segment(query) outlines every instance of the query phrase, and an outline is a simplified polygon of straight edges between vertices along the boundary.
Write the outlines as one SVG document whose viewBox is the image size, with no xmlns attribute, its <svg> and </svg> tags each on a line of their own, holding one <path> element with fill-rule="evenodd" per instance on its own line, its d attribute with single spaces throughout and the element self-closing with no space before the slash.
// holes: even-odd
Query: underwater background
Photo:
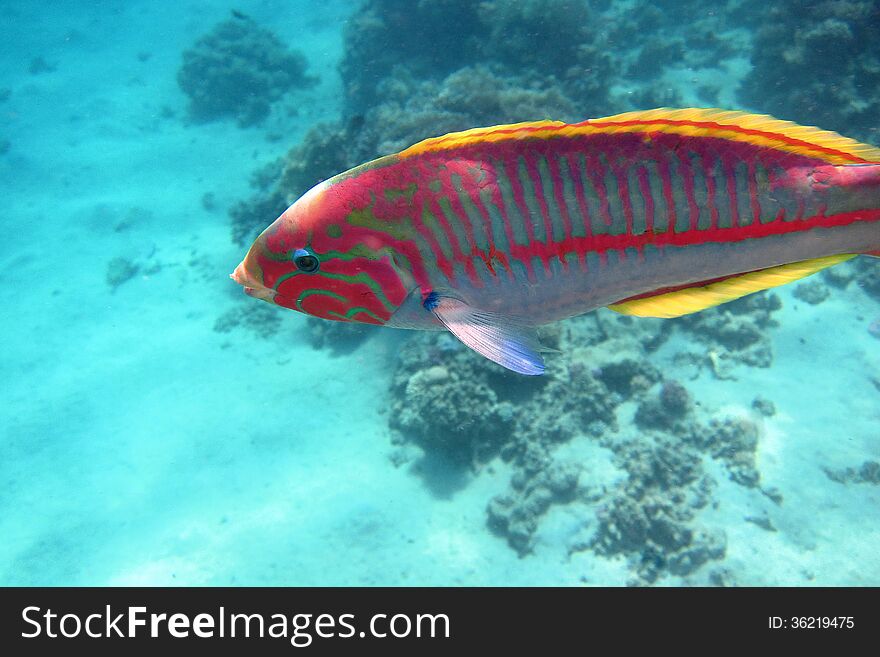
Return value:
<svg viewBox="0 0 880 657">
<path fill-rule="evenodd" d="M 496 123 L 552 118 L 570 121 L 659 106 L 715 106 L 770 114 L 880 145 L 880 6 L 870 1 L 401 0 L 65 1 L 46 3 L 0 1 L 0 189 L 4 198 L 0 366 L 0 583 L 12 585 L 879 585 L 880 573 L 880 261 L 862 257 L 801 282 L 678 320 L 633 319 L 602 310 L 550 327 L 544 339 L 560 349 L 542 378 L 519 377 L 472 353 L 450 336 L 322 322 L 247 298 L 228 277 L 255 235 L 310 186 L 344 169 L 434 135 Z"/>
</svg>

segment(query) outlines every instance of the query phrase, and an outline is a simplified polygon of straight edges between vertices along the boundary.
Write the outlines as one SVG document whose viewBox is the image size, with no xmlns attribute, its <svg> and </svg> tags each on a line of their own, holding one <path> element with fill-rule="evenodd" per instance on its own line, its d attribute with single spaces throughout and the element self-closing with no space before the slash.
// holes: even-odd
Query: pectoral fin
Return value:
<svg viewBox="0 0 880 657">
<path fill-rule="evenodd" d="M 456 297 L 431 292 L 424 302 L 424 307 L 432 312 L 446 328 L 464 344 L 483 356 L 504 367 L 518 373 L 526 375 L 542 375 L 545 370 L 544 361 L 540 353 L 543 349 L 533 328 L 522 324 L 516 320 L 502 315 L 477 309 Z"/>
</svg>

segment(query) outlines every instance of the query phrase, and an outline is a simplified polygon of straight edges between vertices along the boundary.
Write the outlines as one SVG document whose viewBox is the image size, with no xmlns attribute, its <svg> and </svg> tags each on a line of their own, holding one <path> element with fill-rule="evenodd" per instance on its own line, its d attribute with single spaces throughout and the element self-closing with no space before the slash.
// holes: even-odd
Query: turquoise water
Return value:
<svg viewBox="0 0 880 657">
<path fill-rule="evenodd" d="M 0 261 L 4 339 L 0 351 L 0 582 L 6 585 L 511 585 L 877 585 L 880 581 L 880 475 L 873 464 L 880 460 L 880 262 L 865 259 L 720 311 L 672 322 L 624 319 L 604 310 L 562 324 L 551 374 L 540 384 L 505 375 L 442 336 L 377 329 L 333 329 L 250 300 L 228 277 L 254 235 L 311 184 L 349 166 L 450 130 L 546 117 L 572 120 L 658 106 L 718 106 L 765 112 L 880 144 L 879 30 L 875 2 L 727 2 L 368 2 L 247 1 L 113 2 L 0 3 L 0 185 L 6 205 Z"/>
</svg>

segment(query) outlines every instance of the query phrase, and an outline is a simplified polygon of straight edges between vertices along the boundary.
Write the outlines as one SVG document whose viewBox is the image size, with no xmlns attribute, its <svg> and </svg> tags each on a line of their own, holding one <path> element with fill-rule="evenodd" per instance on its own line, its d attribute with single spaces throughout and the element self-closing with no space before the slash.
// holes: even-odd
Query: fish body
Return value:
<svg viewBox="0 0 880 657">
<path fill-rule="evenodd" d="M 336 176 L 306 193 L 259 237 L 233 276 L 255 297 L 319 317 L 408 328 L 448 329 L 474 350 L 517 372 L 539 375 L 544 368 L 533 327 L 606 306 L 633 315 L 674 317 L 793 280 L 858 254 L 880 252 L 880 150 L 828 132 L 740 112 L 689 109 L 630 113 L 573 124 L 544 121 L 472 130 L 431 139 Z"/>
</svg>

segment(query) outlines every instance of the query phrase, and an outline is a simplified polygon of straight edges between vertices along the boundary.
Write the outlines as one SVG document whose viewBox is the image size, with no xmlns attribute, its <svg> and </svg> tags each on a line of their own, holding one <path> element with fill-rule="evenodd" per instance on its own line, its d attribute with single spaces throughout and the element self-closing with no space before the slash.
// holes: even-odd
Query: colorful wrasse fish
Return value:
<svg viewBox="0 0 880 657">
<path fill-rule="evenodd" d="M 448 329 L 466 345 L 504 367 L 523 374 L 540 375 L 545 368 L 534 327 L 602 307 L 637 316 L 677 317 L 792 281 L 860 254 L 880 254 L 880 150 L 832 133 L 763 116 L 713 109 L 656 109 L 570 124 L 542 121 L 475 129 L 425 140 L 397 154 L 383 157 L 324 181 L 302 196 L 260 235 L 232 277 L 256 298 L 326 319 L 421 329 Z"/>
</svg>

